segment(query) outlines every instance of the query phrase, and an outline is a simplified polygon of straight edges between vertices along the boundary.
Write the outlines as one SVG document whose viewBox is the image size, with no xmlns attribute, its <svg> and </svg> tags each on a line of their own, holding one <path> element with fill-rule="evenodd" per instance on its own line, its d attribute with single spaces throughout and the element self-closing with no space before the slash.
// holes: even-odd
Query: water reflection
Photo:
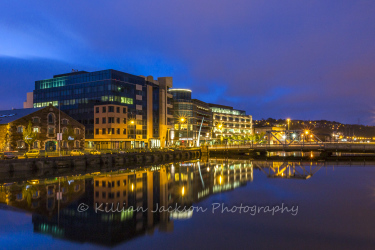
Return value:
<svg viewBox="0 0 375 250">
<path fill-rule="evenodd" d="M 308 162 L 310 163 L 292 162 L 270 162 L 254 161 L 253 163 L 255 167 L 261 170 L 267 177 L 272 178 L 300 179 L 304 179 L 306 180 L 312 177 L 325 163 L 316 163 Z"/>
<path fill-rule="evenodd" d="M 112 246 L 140 235 L 153 233 L 156 226 L 159 231 L 173 231 L 173 220 L 188 219 L 193 216 L 193 211 L 180 212 L 176 211 L 155 213 L 154 210 L 162 207 L 189 206 L 213 194 L 235 189 L 253 180 L 253 165 L 251 161 L 206 160 L 205 162 L 198 161 L 161 165 L 133 170 L 122 170 L 104 173 L 99 172 L 82 175 L 23 181 L 16 183 L 5 183 L 0 186 L 0 201 L 15 210 L 32 213 L 32 221 L 34 228 L 34 232 L 51 235 L 56 237 L 79 242 L 89 242 L 104 245 Z M 89 206 L 88 211 L 80 212 L 76 209 L 83 203 Z M 147 208 L 147 212 L 133 211 L 131 207 L 138 207 Z M 112 208 L 121 212 L 104 212 Z"/>
</svg>

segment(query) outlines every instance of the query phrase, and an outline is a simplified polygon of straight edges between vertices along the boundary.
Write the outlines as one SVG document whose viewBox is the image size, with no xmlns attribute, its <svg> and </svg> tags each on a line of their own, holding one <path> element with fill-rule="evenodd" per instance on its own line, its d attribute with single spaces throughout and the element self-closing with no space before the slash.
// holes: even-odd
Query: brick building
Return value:
<svg viewBox="0 0 375 250">
<path fill-rule="evenodd" d="M 25 142 L 23 136 L 23 131 L 27 128 L 30 121 L 31 121 L 33 130 L 37 134 L 36 139 L 30 147 L 32 149 L 38 149 L 50 151 L 54 151 L 58 149 L 57 136 L 59 128 L 59 110 L 51 105 L 43 108 L 18 109 L 10 110 L 0 111 L 0 151 L 12 151 L 27 150 L 28 146 Z M 63 137 L 62 146 L 62 150 L 73 149 L 81 149 L 84 147 L 85 137 L 85 127 L 81 124 L 60 110 L 60 125 L 61 133 L 66 134 Z"/>
</svg>

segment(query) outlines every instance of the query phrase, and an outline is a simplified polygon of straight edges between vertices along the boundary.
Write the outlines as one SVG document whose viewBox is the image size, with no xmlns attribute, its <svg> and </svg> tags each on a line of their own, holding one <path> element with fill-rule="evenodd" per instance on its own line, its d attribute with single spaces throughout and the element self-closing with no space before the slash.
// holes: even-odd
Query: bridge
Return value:
<svg viewBox="0 0 375 250">
<path fill-rule="evenodd" d="M 265 154 L 269 152 L 320 152 L 329 157 L 333 153 L 370 153 L 375 154 L 375 144 L 371 143 L 339 143 L 321 142 L 316 143 L 309 143 L 271 144 L 257 144 L 235 145 L 219 145 L 209 146 L 201 152 L 216 153 L 221 153 L 246 154 L 258 152 L 262 154 Z"/>
</svg>

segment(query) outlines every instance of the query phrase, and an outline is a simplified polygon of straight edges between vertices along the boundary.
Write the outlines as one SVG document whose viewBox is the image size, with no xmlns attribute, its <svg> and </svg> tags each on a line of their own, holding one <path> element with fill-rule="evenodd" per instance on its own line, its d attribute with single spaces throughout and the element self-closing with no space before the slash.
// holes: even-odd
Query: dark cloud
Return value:
<svg viewBox="0 0 375 250">
<path fill-rule="evenodd" d="M 10 83 L 0 97 L 0 108 L 9 108 L 16 106 L 18 101 L 23 100 L 26 92 L 32 90 L 34 81 L 77 68 L 87 70 L 96 70 L 112 68 L 139 75 L 174 76 L 174 86 L 192 88 L 194 97 L 207 101 L 231 105 L 245 110 L 256 118 L 262 117 L 316 119 L 328 119 L 351 123 L 356 123 L 359 119 L 366 124 L 374 124 L 372 97 L 375 75 L 375 1 L 307 1 L 291 0 L 281 1 L 215 0 L 165 1 L 145 0 L 123 2 L 118 0 L 109 2 L 97 1 L 65 1 L 60 3 L 48 1 L 4 1 L 0 3 L 0 56 L 7 56 L 0 59 L 1 67 L 0 76 L 3 82 Z M 14 95 L 11 99 L 7 93 Z"/>
</svg>

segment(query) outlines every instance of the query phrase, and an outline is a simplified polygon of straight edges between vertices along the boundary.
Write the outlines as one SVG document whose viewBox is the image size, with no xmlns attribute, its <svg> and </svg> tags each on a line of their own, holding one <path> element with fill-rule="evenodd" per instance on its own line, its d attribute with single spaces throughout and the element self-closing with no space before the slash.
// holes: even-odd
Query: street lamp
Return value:
<svg viewBox="0 0 375 250">
<path fill-rule="evenodd" d="M 289 126 L 290 120 L 288 117 L 287 122 L 288 126 L 288 130 L 289 130 Z"/>
<path fill-rule="evenodd" d="M 219 130 L 220 130 L 220 138 L 222 142 L 222 132 L 223 124 L 221 123 L 217 123 L 216 125 L 216 129 Z"/>
<path fill-rule="evenodd" d="M 133 148 L 135 149 L 136 135 L 136 127 L 135 122 L 136 121 L 132 120 L 130 122 L 133 126 L 134 124 L 134 143 Z"/>
<path fill-rule="evenodd" d="M 188 128 L 189 124 L 188 123 L 188 119 L 184 117 L 181 117 L 179 118 L 180 130 L 181 133 L 181 124 L 187 122 L 187 140 L 188 142 L 189 133 Z"/>
</svg>

